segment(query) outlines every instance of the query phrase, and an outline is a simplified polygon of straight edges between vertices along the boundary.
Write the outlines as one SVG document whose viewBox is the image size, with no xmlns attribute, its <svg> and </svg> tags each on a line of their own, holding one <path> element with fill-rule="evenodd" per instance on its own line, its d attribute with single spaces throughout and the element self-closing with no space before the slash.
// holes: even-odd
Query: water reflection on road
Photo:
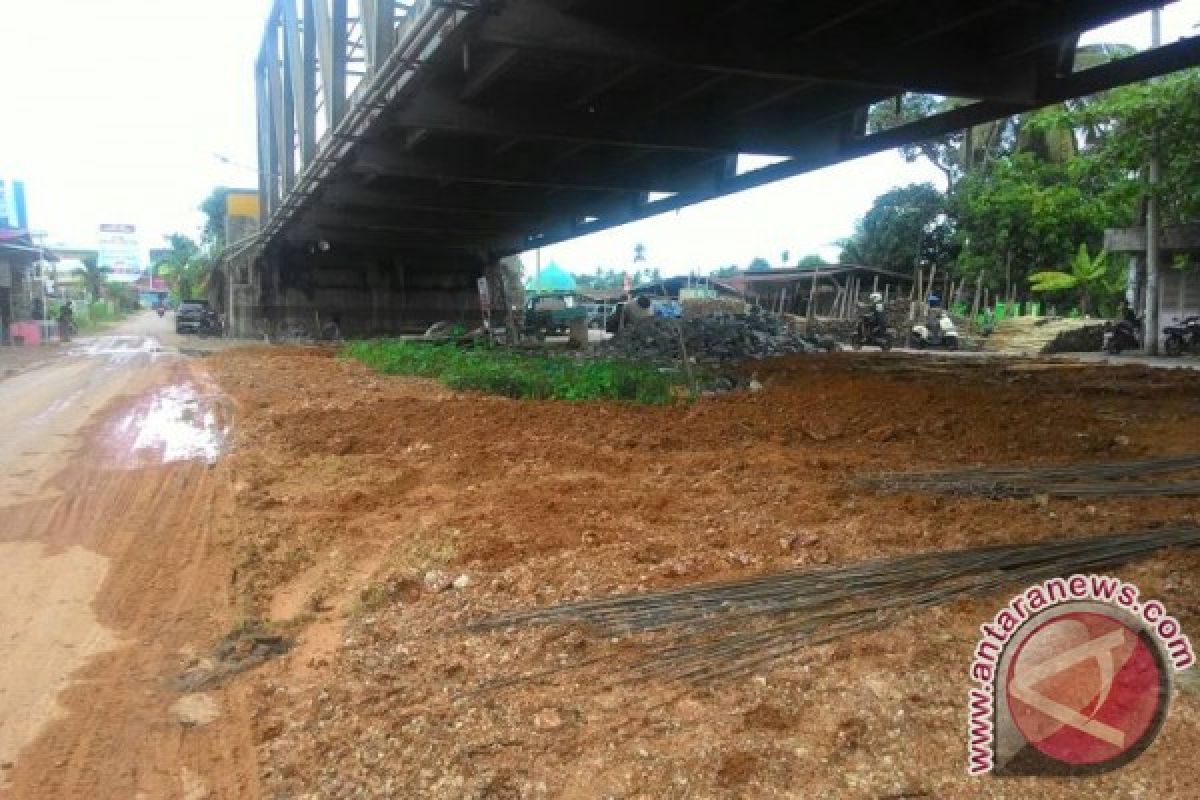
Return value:
<svg viewBox="0 0 1200 800">
<path fill-rule="evenodd" d="M 190 380 L 159 389 L 138 400 L 134 407 L 118 418 L 106 439 L 110 444 L 110 453 L 120 465 L 135 467 L 186 461 L 216 462 L 222 451 L 229 434 L 228 418 L 216 392 L 203 390 Z"/>
</svg>

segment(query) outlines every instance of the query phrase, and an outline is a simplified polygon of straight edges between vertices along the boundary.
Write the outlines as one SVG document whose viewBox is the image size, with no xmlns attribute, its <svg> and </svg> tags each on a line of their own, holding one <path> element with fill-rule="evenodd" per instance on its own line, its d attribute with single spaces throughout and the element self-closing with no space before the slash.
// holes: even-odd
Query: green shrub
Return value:
<svg viewBox="0 0 1200 800">
<path fill-rule="evenodd" d="M 581 361 L 563 356 L 531 356 L 485 347 L 461 348 L 451 344 L 432 344 L 394 340 L 372 340 L 349 343 L 342 348 L 342 355 L 358 360 L 381 373 L 436 378 L 455 390 L 476 390 L 508 397 L 581 401 L 609 399 L 644 404 L 664 404 L 670 402 L 683 382 L 681 376 L 664 372 L 650 365 L 615 359 Z"/>
</svg>

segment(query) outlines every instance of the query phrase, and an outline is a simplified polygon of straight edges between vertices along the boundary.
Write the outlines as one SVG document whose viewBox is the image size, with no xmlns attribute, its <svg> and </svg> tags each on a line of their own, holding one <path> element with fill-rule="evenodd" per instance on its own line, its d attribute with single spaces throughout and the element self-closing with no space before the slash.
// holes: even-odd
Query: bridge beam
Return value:
<svg viewBox="0 0 1200 800">
<path fill-rule="evenodd" d="M 427 181 L 464 183 L 499 186 L 572 190 L 586 192 L 673 192 L 688 188 L 688 182 L 668 175 L 646 175 L 641 172 L 596 169 L 587 174 L 573 174 L 566 172 L 550 175 L 538 175 L 526 170 L 497 168 L 469 159 L 453 159 L 410 155 L 376 143 L 367 143 L 358 145 L 353 170 L 356 174 Z"/>
<path fill-rule="evenodd" d="M 978 52 L 949 53 L 943 48 L 918 58 L 909 53 L 903 60 L 895 60 L 887 53 L 849 60 L 841 49 L 816 46 L 799 47 L 784 55 L 757 48 L 723 46 L 719 41 L 699 43 L 671 39 L 669 35 L 646 39 L 572 16 L 545 0 L 508 0 L 501 10 L 480 20 L 475 40 L 507 48 L 539 52 L 583 60 L 598 59 L 791 82 L 819 82 L 878 87 L 898 91 L 918 91 L 972 98 L 1009 101 L 1029 100 L 1036 87 L 1023 76 L 1014 76 L 1011 69 L 1001 70 L 980 60 Z"/>
<path fill-rule="evenodd" d="M 476 238 L 502 237 L 512 231 L 511 226 L 488 224 L 486 220 L 476 217 L 466 220 L 459 218 L 455 219 L 439 213 L 410 211 L 402 212 L 360 208 L 318 208 L 308 210 L 301 218 L 301 225 L 345 227 L 362 227 L 385 231 L 413 233 L 433 233 L 454 236 L 460 235 Z"/>
<path fill-rule="evenodd" d="M 390 122 L 399 127 L 508 139 L 531 139 L 652 150 L 676 150 L 704 153 L 750 151 L 785 156 L 795 155 L 796 151 L 781 144 L 720 128 L 702 128 L 694 126 L 632 126 L 604 115 L 584 110 L 561 109 L 549 114 L 544 105 L 533 103 L 522 105 L 509 103 L 500 108 L 484 109 L 459 100 L 453 93 L 445 91 L 426 91 L 418 98 L 392 115 Z"/>
<path fill-rule="evenodd" d="M 527 220 L 543 217 L 553 209 L 547 205 L 515 204 L 512 198 L 495 198 L 490 202 L 483 200 L 464 200 L 449 204 L 444 198 L 439 202 L 433 195 L 408 192 L 398 193 L 345 184 L 339 184 L 324 189 L 315 200 L 321 205 L 336 208 L 360 208 L 383 209 L 395 211 L 425 211 L 443 214 Z"/>
</svg>

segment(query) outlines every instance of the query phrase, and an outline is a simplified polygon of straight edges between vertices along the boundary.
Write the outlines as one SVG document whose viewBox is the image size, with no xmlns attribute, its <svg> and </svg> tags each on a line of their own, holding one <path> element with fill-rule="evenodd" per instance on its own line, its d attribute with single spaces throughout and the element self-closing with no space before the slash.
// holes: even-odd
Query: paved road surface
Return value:
<svg viewBox="0 0 1200 800">
<path fill-rule="evenodd" d="M 227 491 L 228 477 L 215 468 L 230 418 L 195 354 L 227 346 L 224 341 L 175 335 L 172 318 L 144 312 L 102 335 L 45 350 L 41 364 L 19 363 L 0 383 L 0 588 L 0 798 L 255 797 L 257 788 L 249 726 L 227 707 L 238 704 L 221 692 L 189 700 L 205 710 L 206 732 L 188 734 L 173 706 L 180 698 L 169 682 L 191 659 L 204 655 L 229 624 L 227 555 L 213 545 L 214 525 Z"/>
</svg>

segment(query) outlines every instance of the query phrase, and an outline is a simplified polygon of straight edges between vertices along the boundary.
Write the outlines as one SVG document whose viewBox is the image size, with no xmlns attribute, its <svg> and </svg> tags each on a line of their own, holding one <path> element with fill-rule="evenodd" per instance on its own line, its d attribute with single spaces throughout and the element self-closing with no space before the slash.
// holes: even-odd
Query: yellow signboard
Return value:
<svg viewBox="0 0 1200 800">
<path fill-rule="evenodd" d="M 257 191 L 229 191 L 226 196 L 226 212 L 229 217 L 241 216 L 250 217 L 256 220 L 259 218 L 259 196 Z"/>
<path fill-rule="evenodd" d="M 255 191 L 230 190 L 226 194 L 226 243 L 233 244 L 256 233 L 259 228 L 260 216 L 259 194 Z"/>
</svg>

